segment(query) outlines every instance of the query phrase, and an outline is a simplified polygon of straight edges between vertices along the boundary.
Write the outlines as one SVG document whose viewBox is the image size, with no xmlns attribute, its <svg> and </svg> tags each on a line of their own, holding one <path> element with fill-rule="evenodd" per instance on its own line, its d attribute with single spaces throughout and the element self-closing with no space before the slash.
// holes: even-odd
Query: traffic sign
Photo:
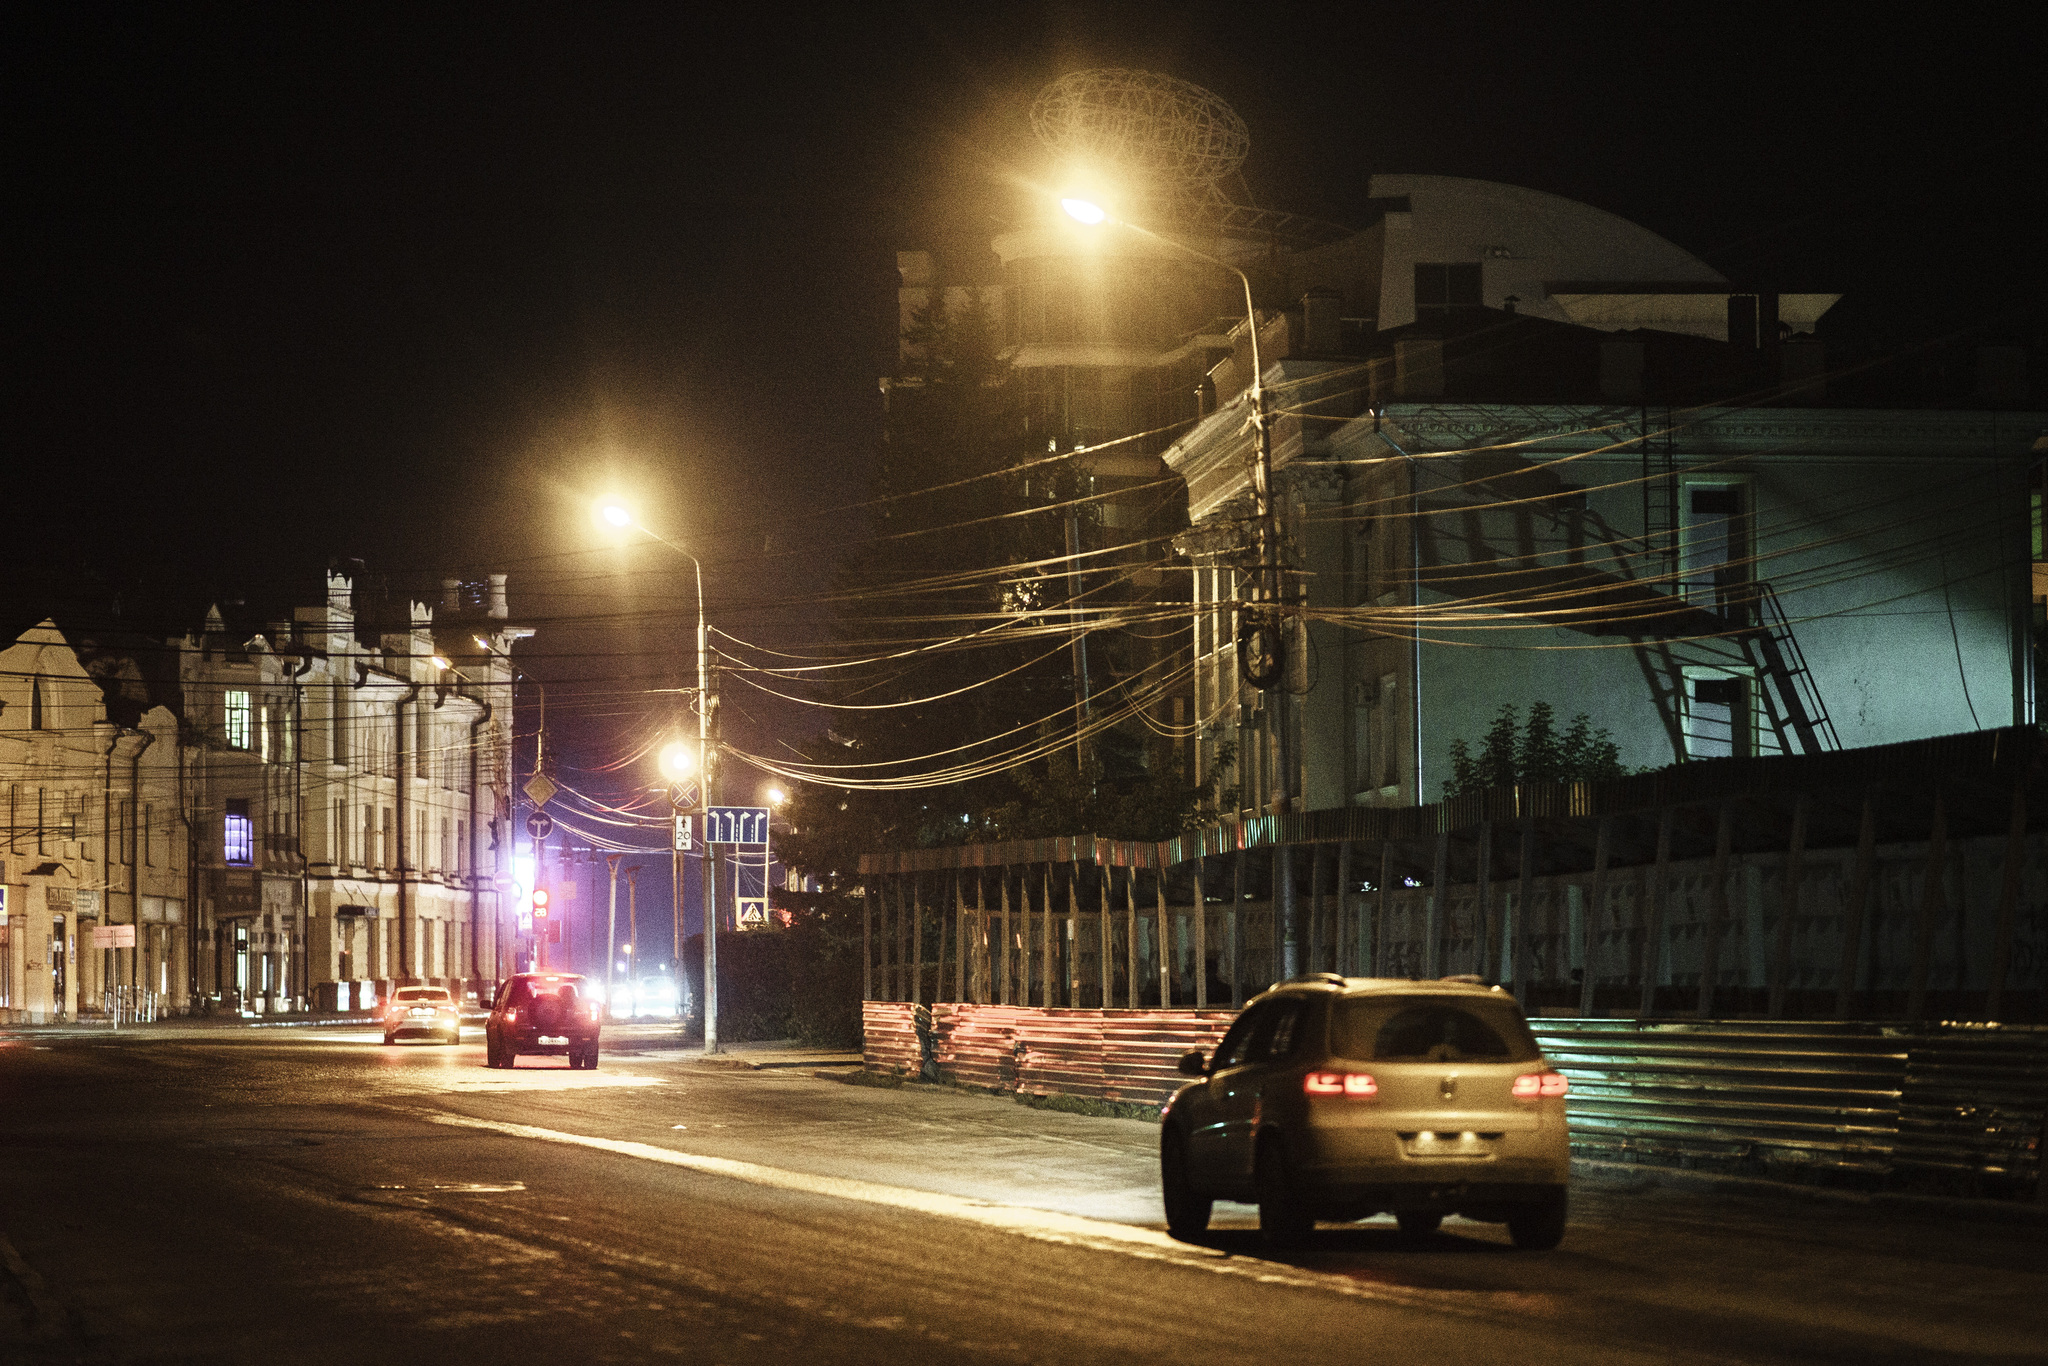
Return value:
<svg viewBox="0 0 2048 1366">
<path fill-rule="evenodd" d="M 528 781 L 522 789 L 536 807 L 544 807 L 552 797 L 559 790 L 556 784 L 542 774 L 536 773 Z"/>
<path fill-rule="evenodd" d="M 534 811 L 527 818 L 527 828 L 531 837 L 537 840 L 544 840 L 552 833 L 554 826 L 553 818 L 543 811 Z"/>
<path fill-rule="evenodd" d="M 92 946 L 99 949 L 118 948 L 134 948 L 136 941 L 134 924 L 95 926 L 91 933 Z"/>
<path fill-rule="evenodd" d="M 705 844 L 726 844 L 744 846 L 762 846 L 768 841 L 770 809 L 766 807 L 711 807 L 706 816 Z"/>
<path fill-rule="evenodd" d="M 737 899 L 737 923 L 740 928 L 751 928 L 766 927 L 768 923 L 768 906 L 765 898 L 743 896 Z"/>
<path fill-rule="evenodd" d="M 691 817 L 676 814 L 673 818 L 673 849 L 677 851 L 690 851 L 693 847 Z"/>
</svg>

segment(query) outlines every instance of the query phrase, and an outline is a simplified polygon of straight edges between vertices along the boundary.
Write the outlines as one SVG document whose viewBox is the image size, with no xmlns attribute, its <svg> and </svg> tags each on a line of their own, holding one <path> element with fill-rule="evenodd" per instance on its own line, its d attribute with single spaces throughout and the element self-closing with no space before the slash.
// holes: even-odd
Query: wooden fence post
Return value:
<svg viewBox="0 0 2048 1366">
<path fill-rule="evenodd" d="M 1081 1006 L 1080 951 L 1081 904 L 1079 897 L 1079 863 L 1069 861 L 1066 928 L 1067 972 L 1067 1002 L 1070 1007 Z"/>
<path fill-rule="evenodd" d="M 1476 974 L 1484 981 L 1499 976 L 1493 969 L 1493 942 L 1495 937 L 1491 886 L 1492 825 L 1489 819 L 1480 821 L 1476 885 L 1476 903 L 1477 939 L 1475 961 Z"/>
<path fill-rule="evenodd" d="M 1602 815 L 1597 828 L 1594 870 L 1581 928 L 1581 950 L 1582 972 L 1579 1013 L 1582 1018 L 1592 1017 L 1595 1006 L 1595 951 L 1598 923 L 1605 910 L 1607 895 L 1608 866 L 1611 856 L 1611 838 L 1612 816 Z"/>
<path fill-rule="evenodd" d="M 1785 1012 L 1794 924 L 1799 913 L 1802 869 L 1810 801 L 1810 797 L 1802 792 L 1795 801 L 1792 826 L 1784 867 L 1780 917 L 1775 939 L 1769 982 L 1768 1014 L 1772 1018 L 1783 1018 Z"/>
<path fill-rule="evenodd" d="M 1113 876 L 1110 864 L 1104 862 L 1097 865 L 1101 881 L 1098 923 L 1100 943 L 1099 965 L 1100 979 L 1100 1008 L 1113 1008 L 1113 937 L 1111 919 L 1113 900 Z"/>
<path fill-rule="evenodd" d="M 1907 1013 L 1909 1020 L 1918 1021 L 1924 1018 L 1934 936 L 1938 920 L 1946 908 L 1945 890 L 1947 845 L 1945 797 L 1937 786 L 1922 893 L 1916 918 Z"/>
<path fill-rule="evenodd" d="M 1155 946 L 1161 1009 L 1170 1009 L 1173 1002 L 1171 926 L 1166 883 L 1166 869 L 1163 863 L 1155 872 L 1155 882 L 1157 921 L 1157 933 Z"/>
<path fill-rule="evenodd" d="M 1718 980 L 1722 932 L 1731 914 L 1727 886 L 1728 865 L 1732 844 L 1732 804 L 1724 800 L 1717 815 L 1716 845 L 1710 873 L 1709 920 L 1704 938 L 1701 980 L 1696 1013 L 1702 1018 L 1711 1016 Z"/>
<path fill-rule="evenodd" d="M 1860 962 L 1861 944 L 1874 868 L 1875 818 L 1876 790 L 1874 786 L 1865 790 L 1857 847 L 1843 917 L 1841 958 L 1836 1008 L 1836 1018 L 1848 1018 Z"/>
<path fill-rule="evenodd" d="M 1535 843 L 1534 814 L 1531 805 L 1524 805 L 1519 855 L 1517 903 L 1513 923 L 1513 958 L 1512 969 L 1514 993 L 1527 1011 L 1533 1011 L 1533 965 L 1531 949 L 1531 926 L 1533 919 Z"/>
<path fill-rule="evenodd" d="M 1127 972 L 1126 977 L 1126 1007 L 1138 1009 L 1141 993 L 1139 983 L 1141 979 L 1139 947 L 1137 929 L 1136 866 L 1125 867 L 1125 912 Z"/>
<path fill-rule="evenodd" d="M 966 961 L 969 945 L 968 923 L 964 891 L 965 869 L 956 869 L 954 880 L 955 922 L 955 982 L 953 999 L 957 1002 L 967 1001 L 967 984 Z"/>
<path fill-rule="evenodd" d="M 1053 931 L 1054 920 L 1053 899 L 1053 865 L 1049 860 L 1044 867 L 1041 887 L 1043 915 L 1041 924 L 1043 953 L 1042 966 L 1042 1003 L 1047 1009 L 1056 1005 L 1055 974 L 1058 964 L 1057 943 Z"/>
<path fill-rule="evenodd" d="M 1345 839 L 1339 843 L 1337 854 L 1335 913 L 1338 962 L 1336 972 L 1363 975 L 1361 939 L 1355 919 L 1356 907 L 1351 898 L 1352 870 L 1352 841 Z M 1351 932 L 1347 937 L 1347 926 Z"/>
<path fill-rule="evenodd" d="M 1237 832 L 1238 836 L 1233 868 L 1231 905 L 1226 918 L 1226 934 L 1229 940 L 1231 999 L 1233 1009 L 1241 1007 L 1244 1001 L 1242 967 L 1241 958 L 1243 941 L 1241 911 L 1244 894 L 1246 856 L 1240 824 Z"/>
<path fill-rule="evenodd" d="M 1011 934 L 1010 893 L 1008 866 L 999 868 L 999 907 L 1000 961 L 996 994 L 996 1005 L 1011 1005 L 1013 948 Z"/>
<path fill-rule="evenodd" d="M 1646 879 L 1643 898 L 1645 927 L 1641 957 L 1639 1014 L 1654 1015 L 1657 980 L 1661 965 L 1665 891 L 1667 886 L 1671 833 L 1675 810 L 1667 805 L 1660 813 L 1654 863 Z"/>
<path fill-rule="evenodd" d="M 912 909 L 910 951 L 908 958 L 911 974 L 908 1000 L 913 1004 L 922 1003 L 923 931 L 924 923 L 921 890 L 922 879 L 913 873 L 911 884 L 911 899 Z"/>
<path fill-rule="evenodd" d="M 1382 838 L 1379 867 L 1371 925 L 1364 938 L 1366 955 L 1369 960 L 1368 975 L 1377 975 L 1383 971 L 1383 945 L 1393 904 L 1393 879 L 1391 857 L 1391 838 Z"/>
<path fill-rule="evenodd" d="M 2018 896 L 2021 890 L 2026 850 L 2027 803 L 2025 788 L 2016 786 L 2012 793 L 2009 831 L 1997 913 L 1993 954 L 1987 992 L 1985 1017 L 1987 1021 L 1996 1021 L 2002 1008 L 2002 999 L 2012 959 Z M 2048 1179 L 2041 1182 L 2044 1199 L 2048 1199 Z"/>
<path fill-rule="evenodd" d="M 1432 879 L 1426 916 L 1424 978 L 1434 979 L 1443 975 L 1443 939 L 1447 916 L 1447 892 L 1449 831 L 1440 826 L 1436 838 L 1432 870 Z"/>
</svg>

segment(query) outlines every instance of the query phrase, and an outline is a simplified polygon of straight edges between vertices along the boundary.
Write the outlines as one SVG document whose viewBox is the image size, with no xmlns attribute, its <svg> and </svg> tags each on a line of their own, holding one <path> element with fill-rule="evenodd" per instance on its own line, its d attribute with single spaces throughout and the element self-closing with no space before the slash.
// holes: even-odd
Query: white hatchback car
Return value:
<svg viewBox="0 0 2048 1366">
<path fill-rule="evenodd" d="M 1569 1164 L 1565 1077 L 1546 1063 L 1517 1003 L 1503 990 L 1467 982 L 1351 978 L 1320 974 L 1276 986 L 1248 1004 L 1209 1059 L 1190 1052 L 1180 1070 L 1198 1078 L 1176 1092 L 1162 1115 L 1161 1169 L 1168 1228 L 1183 1239 L 1204 1231 L 1216 1198 L 1257 1203 L 1263 1235 L 1278 1245 L 1300 1241 L 1317 1220 L 1352 1221 L 1391 1211 L 1405 1236 L 1426 1237 L 1448 1213 L 1506 1224 L 1517 1247 L 1547 1249 L 1559 1244 L 1565 1229 Z"/>
</svg>

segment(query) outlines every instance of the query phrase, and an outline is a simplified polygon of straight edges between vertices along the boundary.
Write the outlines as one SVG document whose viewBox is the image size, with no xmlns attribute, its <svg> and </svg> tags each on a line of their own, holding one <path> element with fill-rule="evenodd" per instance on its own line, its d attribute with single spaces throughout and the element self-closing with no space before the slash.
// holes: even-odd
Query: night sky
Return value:
<svg viewBox="0 0 2048 1366">
<path fill-rule="evenodd" d="M 645 520 L 703 554 L 715 620 L 743 635 L 795 644 L 823 626 L 803 596 L 860 521 L 833 510 L 860 498 L 880 419 L 876 380 L 892 360 L 896 249 L 937 246 L 973 273 L 1035 164 L 1023 113 L 1043 82 L 1080 66 L 1137 66 L 1200 83 L 1229 99 L 1252 130 L 1247 181 L 1262 205 L 1357 222 L 1374 171 L 1475 175 L 1564 194 L 1641 221 L 1744 281 L 1849 293 L 1830 325 L 1907 336 L 2014 320 L 2039 329 L 2044 126 L 2035 41 L 1990 6 L 1911 10 L 1912 22 L 1831 6 L 1714 7 L 1684 21 L 1645 6 L 1179 5 L 850 6 L 474 5 L 257 7 L 20 5 L 6 19 L 8 566 L 89 572 L 139 591 L 303 602 L 329 560 L 358 558 L 396 592 L 496 568 L 512 573 L 515 612 L 543 624 L 530 667 L 585 689 L 582 710 L 601 729 L 637 714 L 640 690 L 676 681 L 691 606 L 672 553 L 595 549 L 589 499 L 614 488 L 639 498 Z M 802 726 L 801 719 L 731 714 L 740 727 Z"/>
</svg>

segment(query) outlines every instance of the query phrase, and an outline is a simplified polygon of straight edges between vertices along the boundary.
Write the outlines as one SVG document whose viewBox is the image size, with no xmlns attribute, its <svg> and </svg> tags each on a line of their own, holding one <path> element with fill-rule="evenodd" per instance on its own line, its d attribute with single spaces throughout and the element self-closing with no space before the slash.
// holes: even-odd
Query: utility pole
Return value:
<svg viewBox="0 0 2048 1366">
<path fill-rule="evenodd" d="M 640 976 L 640 941 L 637 931 L 637 875 L 641 865 L 631 865 L 625 869 L 628 885 L 629 930 L 627 948 L 632 957 L 629 967 L 629 985 Z"/>
<path fill-rule="evenodd" d="M 606 855 L 609 883 L 606 970 L 605 976 L 607 1009 L 611 1000 L 613 989 L 613 965 L 616 955 L 616 938 L 617 884 L 623 854 L 614 853 Z"/>
</svg>

